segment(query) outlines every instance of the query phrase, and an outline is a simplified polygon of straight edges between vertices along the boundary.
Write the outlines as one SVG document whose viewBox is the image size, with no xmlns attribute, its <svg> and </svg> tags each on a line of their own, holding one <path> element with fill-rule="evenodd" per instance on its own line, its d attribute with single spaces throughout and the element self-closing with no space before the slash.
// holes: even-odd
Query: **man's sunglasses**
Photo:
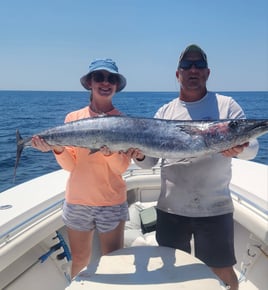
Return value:
<svg viewBox="0 0 268 290">
<path fill-rule="evenodd" d="M 195 68 L 198 69 L 203 69 L 207 68 L 207 62 L 204 60 L 181 60 L 179 64 L 179 68 L 182 69 L 187 70 L 189 69 L 194 65 Z"/>
<path fill-rule="evenodd" d="M 98 83 L 106 81 L 113 85 L 117 84 L 119 81 L 119 77 L 115 74 L 111 74 L 105 75 L 101 72 L 95 72 L 92 74 L 92 78 L 95 82 L 99 82 Z"/>
</svg>

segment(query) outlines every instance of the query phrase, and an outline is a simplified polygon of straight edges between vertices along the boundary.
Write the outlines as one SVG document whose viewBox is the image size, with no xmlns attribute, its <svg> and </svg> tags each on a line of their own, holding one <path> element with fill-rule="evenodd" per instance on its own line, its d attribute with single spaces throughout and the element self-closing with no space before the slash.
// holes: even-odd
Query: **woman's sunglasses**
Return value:
<svg viewBox="0 0 268 290">
<path fill-rule="evenodd" d="M 189 69 L 194 65 L 195 68 L 198 69 L 203 69 L 207 68 L 207 62 L 204 60 L 181 60 L 179 64 L 179 68 L 182 69 L 187 70 Z"/>
<path fill-rule="evenodd" d="M 92 74 L 92 78 L 95 82 L 99 82 L 98 83 L 106 81 L 113 85 L 117 84 L 119 81 L 119 77 L 115 74 L 111 74 L 105 75 L 101 72 L 95 72 Z"/>
</svg>

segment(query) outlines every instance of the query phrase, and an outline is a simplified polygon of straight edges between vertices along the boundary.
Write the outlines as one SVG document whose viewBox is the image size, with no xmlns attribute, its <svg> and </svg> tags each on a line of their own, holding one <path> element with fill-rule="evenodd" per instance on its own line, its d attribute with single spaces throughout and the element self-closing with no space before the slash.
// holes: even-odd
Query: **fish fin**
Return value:
<svg viewBox="0 0 268 290">
<path fill-rule="evenodd" d="M 162 162 L 161 167 L 165 167 L 181 164 L 187 164 L 192 163 L 193 159 L 196 159 L 193 157 L 194 158 L 190 157 L 192 158 L 183 158 L 178 160 L 164 159 Z"/>
<path fill-rule="evenodd" d="M 94 148 L 90 148 L 89 151 L 90 149 L 89 154 L 93 154 L 100 151 L 100 149 Z"/>
<path fill-rule="evenodd" d="M 16 139 L 17 147 L 16 156 L 16 160 L 14 169 L 13 182 L 15 182 L 16 175 L 16 171 L 18 166 L 21 155 L 24 148 L 24 144 L 23 139 L 20 134 L 18 129 L 17 131 L 16 129 Z"/>
</svg>

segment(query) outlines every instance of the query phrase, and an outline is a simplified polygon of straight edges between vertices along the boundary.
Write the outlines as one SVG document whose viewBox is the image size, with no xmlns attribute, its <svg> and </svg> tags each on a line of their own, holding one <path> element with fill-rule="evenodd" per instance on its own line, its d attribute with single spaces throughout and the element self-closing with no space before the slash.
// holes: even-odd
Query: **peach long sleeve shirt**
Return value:
<svg viewBox="0 0 268 290">
<path fill-rule="evenodd" d="M 130 164 L 130 159 L 125 153 L 113 153 L 109 156 L 105 156 L 100 152 L 90 154 L 90 150 L 88 149 L 76 147 L 65 147 L 64 151 L 59 154 L 54 154 L 59 165 L 64 169 L 71 173 L 67 182 L 65 198 L 68 203 L 92 206 L 110 206 L 120 204 L 126 201 L 126 184 L 122 177 L 122 175 L 127 169 Z M 88 106 L 86 107 L 68 114 L 65 119 L 65 123 L 76 120 L 98 116 Z M 109 115 L 119 115 L 122 113 L 115 109 L 107 113 Z"/>
</svg>

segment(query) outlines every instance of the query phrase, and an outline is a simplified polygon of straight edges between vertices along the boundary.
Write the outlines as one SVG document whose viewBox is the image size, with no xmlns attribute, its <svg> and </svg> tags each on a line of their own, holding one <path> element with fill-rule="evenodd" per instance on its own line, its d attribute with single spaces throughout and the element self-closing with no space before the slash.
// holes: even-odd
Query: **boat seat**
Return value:
<svg viewBox="0 0 268 290">
<path fill-rule="evenodd" d="M 102 257 L 79 274 L 65 290 L 93 289 L 96 290 L 118 289 L 116 290 L 124 289 L 155 290 L 159 289 L 166 290 L 178 289 L 193 290 L 199 289 L 214 290 L 221 289 L 221 283 L 212 271 L 202 262 L 188 253 L 178 250 L 166 247 L 152 246 L 138 246 L 118 250 Z"/>
</svg>

